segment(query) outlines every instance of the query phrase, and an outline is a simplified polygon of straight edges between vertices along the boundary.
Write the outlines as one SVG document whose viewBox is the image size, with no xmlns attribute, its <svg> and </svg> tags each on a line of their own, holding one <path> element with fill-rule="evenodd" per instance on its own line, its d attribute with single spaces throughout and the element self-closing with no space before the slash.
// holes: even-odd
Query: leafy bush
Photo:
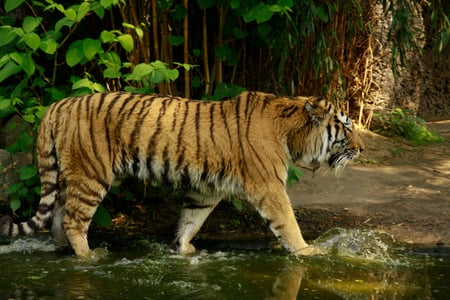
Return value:
<svg viewBox="0 0 450 300">
<path fill-rule="evenodd" d="M 397 108 L 391 113 L 379 116 L 382 126 L 381 131 L 390 135 L 407 139 L 418 145 L 441 142 L 445 139 L 437 133 L 428 129 L 423 119 L 416 117 L 412 111 L 405 109 Z"/>
<path fill-rule="evenodd" d="M 90 23 L 85 24 L 88 18 L 105 19 L 105 12 L 123 2 L 119 0 L 84 1 L 69 1 L 61 5 L 51 0 L 36 0 L 31 3 L 24 0 L 5 0 L 3 9 L 7 14 L 0 16 L 0 100 L 0 118 L 7 120 L 18 114 L 25 123 L 12 125 L 24 127 L 22 132 L 15 142 L 6 146 L 6 150 L 11 153 L 24 152 L 33 152 L 37 128 L 48 106 L 64 97 L 121 89 L 133 92 L 152 93 L 157 84 L 176 80 L 179 74 L 177 69 L 171 69 L 164 63 L 157 60 L 153 62 L 134 65 L 127 60 L 128 54 L 134 49 L 134 40 L 131 34 L 117 30 L 103 30 L 95 36 L 85 37 L 85 33 Z M 21 214 L 27 217 L 33 214 L 33 206 L 40 197 L 39 179 L 36 167 L 32 164 L 16 170 L 22 180 L 8 188 L 10 207 L 14 213 L 20 208 Z M 122 24 L 125 29 L 130 28 L 129 24 Z"/>
</svg>

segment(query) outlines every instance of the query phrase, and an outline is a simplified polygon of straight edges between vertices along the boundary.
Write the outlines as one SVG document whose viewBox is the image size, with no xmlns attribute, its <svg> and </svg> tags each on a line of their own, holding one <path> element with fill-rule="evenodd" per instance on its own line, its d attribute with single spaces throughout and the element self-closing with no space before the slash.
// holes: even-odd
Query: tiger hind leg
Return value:
<svg viewBox="0 0 450 300">
<path fill-rule="evenodd" d="M 66 188 L 67 197 L 64 209 L 65 213 L 63 220 L 63 226 L 66 237 L 75 253 L 78 257 L 91 257 L 91 252 L 88 243 L 87 235 L 89 226 L 96 211 L 107 191 L 106 187 L 94 179 L 85 177 L 74 180 L 67 179 L 67 190 Z"/>
<path fill-rule="evenodd" d="M 60 248 L 67 246 L 69 246 L 69 242 L 66 235 L 63 225 L 63 222 L 65 214 L 65 203 L 67 198 L 65 188 L 62 184 L 59 184 L 58 196 L 55 202 L 55 206 L 53 210 L 53 214 L 51 228 L 52 235 L 54 240 L 57 247 Z"/>
<path fill-rule="evenodd" d="M 217 196 L 209 196 L 209 197 L 193 191 L 189 191 L 186 195 L 181 212 L 180 218 L 178 224 L 178 228 L 176 238 L 174 242 L 176 246 L 177 253 L 185 255 L 196 251 L 195 247 L 190 242 L 200 229 L 207 218 L 221 200 L 221 197 Z"/>
</svg>

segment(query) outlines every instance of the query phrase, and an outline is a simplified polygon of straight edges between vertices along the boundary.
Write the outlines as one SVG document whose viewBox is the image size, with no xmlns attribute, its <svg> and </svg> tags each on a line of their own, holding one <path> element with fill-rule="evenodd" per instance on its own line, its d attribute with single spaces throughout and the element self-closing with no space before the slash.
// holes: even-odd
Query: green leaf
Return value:
<svg viewBox="0 0 450 300">
<path fill-rule="evenodd" d="M 31 16 L 28 16 L 24 18 L 22 25 L 22 27 L 25 33 L 30 33 L 34 31 L 41 23 L 42 19 L 42 17 L 40 17 L 36 18 Z"/>
<path fill-rule="evenodd" d="M 106 227 L 110 226 L 112 223 L 111 215 L 110 214 L 108 210 L 102 205 L 101 205 L 97 208 L 96 212 L 93 217 L 93 222 L 94 222 L 98 225 Z"/>
<path fill-rule="evenodd" d="M 23 120 L 31 124 L 34 124 L 35 122 L 35 116 L 33 115 L 25 115 L 21 118 L 23 118 Z"/>
<path fill-rule="evenodd" d="M 59 45 L 53 38 L 48 38 L 50 39 L 45 40 L 40 43 L 40 49 L 44 52 L 51 55 L 55 53 Z"/>
<path fill-rule="evenodd" d="M 78 21 L 76 22 L 80 22 L 90 10 L 90 6 L 91 6 L 90 2 L 82 2 L 79 6 L 78 8 L 76 20 Z"/>
<path fill-rule="evenodd" d="M 265 5 L 258 10 L 256 16 L 257 14 L 256 20 L 258 24 L 265 22 L 271 19 L 274 13 L 274 11 L 271 6 Z"/>
<path fill-rule="evenodd" d="M 105 30 L 103 30 L 100 35 L 100 39 L 102 43 L 110 43 L 115 41 L 116 39 L 116 35 L 113 33 L 109 31 Z"/>
<path fill-rule="evenodd" d="M 329 19 L 328 16 L 327 12 L 326 11 L 323 6 L 320 6 L 316 7 L 316 12 L 318 16 L 321 20 L 322 22 L 327 23 Z"/>
<path fill-rule="evenodd" d="M 55 27 L 55 31 L 59 32 L 60 30 L 61 32 L 62 27 L 67 26 L 69 28 L 71 28 L 76 22 L 73 20 L 69 19 L 66 17 L 64 17 L 57 21 Z"/>
<path fill-rule="evenodd" d="M 150 77 L 150 81 L 155 84 L 158 84 L 164 82 L 166 79 L 165 73 L 162 70 L 158 69 L 153 72 Z"/>
<path fill-rule="evenodd" d="M 101 47 L 101 43 L 99 40 L 87 38 L 88 39 L 84 39 L 82 43 L 82 47 L 84 56 L 89 60 L 93 59 L 94 58 L 96 54 L 103 52 L 103 48 Z"/>
<path fill-rule="evenodd" d="M 7 109 L 10 107 L 11 107 L 12 103 L 11 105 L 11 100 L 9 99 L 1 99 L 0 102 L 0 111 Z"/>
<path fill-rule="evenodd" d="M 38 49 L 41 43 L 40 36 L 33 32 L 29 33 L 28 33 L 23 36 L 23 40 L 27 46 L 31 48 L 34 51 Z"/>
<path fill-rule="evenodd" d="M 23 152 L 28 153 L 29 151 L 29 146 L 33 140 L 33 139 L 27 132 L 23 131 L 19 136 L 14 144 L 12 144 L 6 147 L 6 150 L 11 153 Z"/>
<path fill-rule="evenodd" d="M 30 76 L 34 74 L 36 66 L 35 67 L 35 63 L 31 56 L 31 54 L 26 54 L 22 55 L 22 62 L 21 66 L 27 75 Z"/>
<path fill-rule="evenodd" d="M 108 68 L 112 68 L 119 69 L 122 67 L 122 63 L 119 55 L 114 51 L 108 51 L 110 52 L 102 53 L 100 54 L 100 58 L 102 63 L 106 65 Z"/>
<path fill-rule="evenodd" d="M 16 37 L 17 35 L 11 26 L 1 26 L 0 29 L 0 47 L 6 45 L 7 45 L 13 41 Z"/>
<path fill-rule="evenodd" d="M 135 28 L 135 31 L 138 37 L 141 39 L 144 37 L 144 32 L 141 26 L 139 26 Z"/>
<path fill-rule="evenodd" d="M 82 41 L 74 41 L 70 46 L 66 53 L 66 62 L 69 67 L 72 67 L 80 63 L 84 56 L 81 47 L 82 47 L 81 42 Z"/>
<path fill-rule="evenodd" d="M 246 37 L 250 34 L 247 31 L 243 30 L 242 31 L 239 27 L 235 27 L 233 30 L 233 34 L 236 38 L 241 39 Z"/>
<path fill-rule="evenodd" d="M 27 180 L 37 176 L 38 173 L 37 168 L 33 165 L 28 165 L 23 167 L 19 170 L 20 181 L 21 180 Z"/>
<path fill-rule="evenodd" d="M 132 36 L 129 34 L 123 34 L 117 38 L 119 42 L 124 49 L 129 52 L 134 48 L 134 42 Z"/>
<path fill-rule="evenodd" d="M 106 9 L 110 8 L 110 7 L 113 3 L 113 1 L 111 0 L 100 0 L 100 2 L 101 6 L 105 8 Z"/>
<path fill-rule="evenodd" d="M 20 66 L 13 61 L 8 61 L 10 62 L 6 63 L 2 69 L 0 69 L 0 83 L 11 76 L 21 71 L 22 69 Z"/>
<path fill-rule="evenodd" d="M 64 14 L 67 19 L 71 20 L 76 22 L 77 20 L 77 13 L 73 8 L 69 8 L 69 9 L 64 10 Z"/>
<path fill-rule="evenodd" d="M 150 65 L 148 64 L 143 63 L 136 65 L 131 74 L 134 78 L 130 80 L 141 80 L 143 76 L 144 77 L 150 75 L 153 71 L 154 73 L 154 68 Z"/>
<path fill-rule="evenodd" d="M 214 92 L 213 99 L 220 99 L 229 98 L 237 96 L 242 93 L 246 89 L 244 88 L 239 86 L 231 83 L 227 83 L 221 82 L 223 83 L 218 83 Z"/>
<path fill-rule="evenodd" d="M 10 207 L 13 213 L 14 213 L 19 209 L 21 205 L 21 201 L 18 199 L 12 199 L 10 202 Z"/>
<path fill-rule="evenodd" d="M 104 79 L 105 78 L 120 78 L 122 74 L 119 69 L 113 68 L 106 68 L 103 72 Z"/>
<path fill-rule="evenodd" d="M 183 36 L 171 35 L 169 38 L 169 43 L 174 46 L 178 46 L 183 44 L 184 43 L 184 39 Z"/>
<path fill-rule="evenodd" d="M 5 11 L 8 13 L 21 5 L 26 0 L 6 0 L 5 3 L 4 8 L 5 6 Z"/>
<path fill-rule="evenodd" d="M 73 83 L 72 88 L 73 90 L 78 89 L 85 87 L 90 88 L 92 87 L 93 83 L 92 81 L 86 78 L 83 78 Z"/>
<path fill-rule="evenodd" d="M 166 81 L 174 81 L 178 78 L 179 74 L 178 70 L 174 69 L 169 70 L 169 68 L 166 73 Z"/>
</svg>

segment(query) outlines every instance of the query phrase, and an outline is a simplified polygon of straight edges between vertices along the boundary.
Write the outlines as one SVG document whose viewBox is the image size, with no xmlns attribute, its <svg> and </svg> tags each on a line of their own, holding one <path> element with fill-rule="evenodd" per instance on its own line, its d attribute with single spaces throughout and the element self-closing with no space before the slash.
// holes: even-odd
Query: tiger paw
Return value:
<svg viewBox="0 0 450 300">
<path fill-rule="evenodd" d="M 186 255 L 191 254 L 196 252 L 196 250 L 194 246 L 190 243 L 185 243 L 187 244 L 182 244 L 178 245 L 177 249 L 177 253 L 182 255 Z"/>
<path fill-rule="evenodd" d="M 326 250 L 323 249 L 312 245 L 308 245 L 308 246 L 299 249 L 293 252 L 294 255 L 299 256 L 307 256 L 322 255 L 326 254 Z"/>
</svg>

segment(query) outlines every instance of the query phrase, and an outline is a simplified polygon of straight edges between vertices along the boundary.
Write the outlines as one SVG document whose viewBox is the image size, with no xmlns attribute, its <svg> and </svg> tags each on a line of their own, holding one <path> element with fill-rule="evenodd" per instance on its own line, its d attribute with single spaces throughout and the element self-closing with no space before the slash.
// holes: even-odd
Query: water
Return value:
<svg viewBox="0 0 450 300">
<path fill-rule="evenodd" d="M 34 239 L 18 240 L 11 244 L 0 246 L 0 299 L 447 299 L 450 292 L 450 255 L 448 249 L 437 253 L 428 249 L 412 249 L 396 244 L 392 240 L 369 231 L 347 230 L 334 230 L 319 238 L 316 243 L 330 251 L 328 255 L 301 259 L 287 256 L 280 250 L 248 251 L 227 250 L 211 252 L 201 251 L 192 256 L 184 257 L 171 253 L 168 245 L 144 240 L 133 242 L 125 249 L 110 251 L 97 249 L 97 260 L 84 261 L 69 255 L 55 252 L 51 241 Z"/>
</svg>

